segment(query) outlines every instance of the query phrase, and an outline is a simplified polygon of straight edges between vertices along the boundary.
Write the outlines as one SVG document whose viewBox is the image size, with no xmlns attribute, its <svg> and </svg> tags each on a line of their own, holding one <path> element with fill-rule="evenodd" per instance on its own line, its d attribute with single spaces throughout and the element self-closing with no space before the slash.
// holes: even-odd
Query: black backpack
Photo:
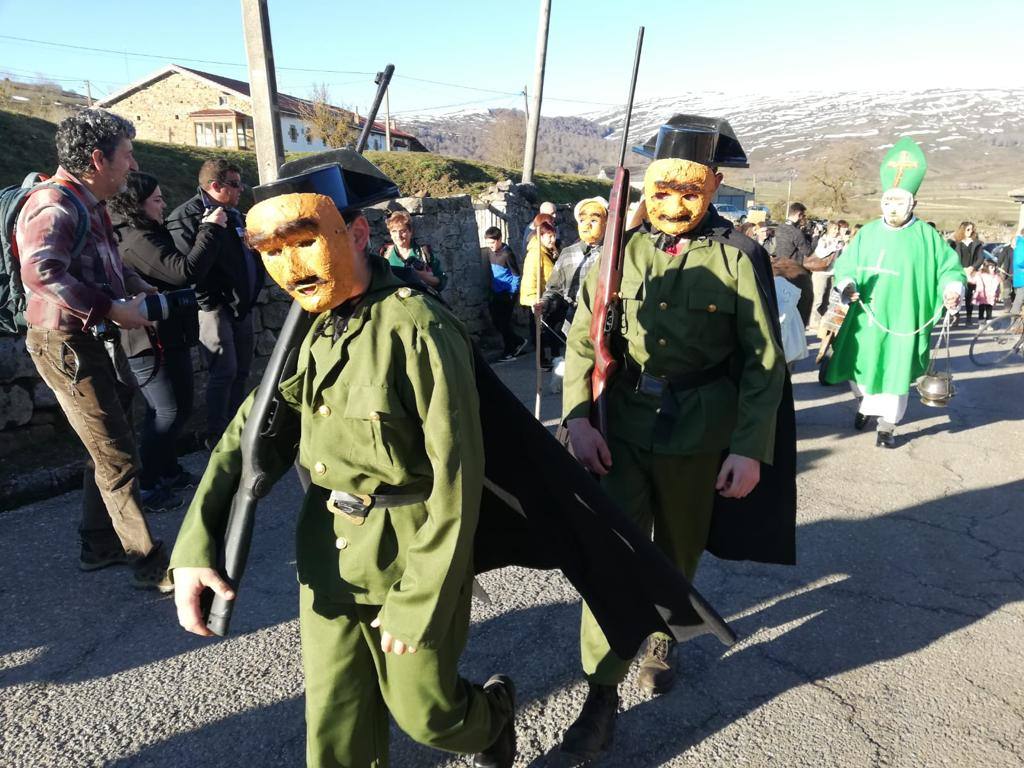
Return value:
<svg viewBox="0 0 1024 768">
<path fill-rule="evenodd" d="M 15 238 L 15 230 L 18 218 L 29 196 L 37 190 L 47 188 L 58 189 L 76 208 L 78 215 L 74 244 L 70 254 L 72 259 L 76 258 L 85 246 L 90 225 L 89 214 L 79 197 L 66 185 L 51 181 L 45 181 L 41 174 L 31 172 L 19 186 L 11 186 L 0 190 L 0 334 L 19 334 L 27 328 L 25 313 L 27 305 L 27 295 L 20 276 L 20 267 Z"/>
</svg>

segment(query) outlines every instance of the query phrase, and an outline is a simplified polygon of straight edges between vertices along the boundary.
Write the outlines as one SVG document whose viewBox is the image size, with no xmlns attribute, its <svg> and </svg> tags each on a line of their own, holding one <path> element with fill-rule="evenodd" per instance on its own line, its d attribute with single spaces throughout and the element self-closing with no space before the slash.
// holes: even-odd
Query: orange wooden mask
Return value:
<svg viewBox="0 0 1024 768">
<path fill-rule="evenodd" d="M 594 245 L 600 242 L 603 238 L 607 221 L 608 212 L 607 207 L 601 200 L 595 199 L 580 203 L 576 216 L 578 224 L 578 233 L 581 240 L 589 245 Z"/>
<path fill-rule="evenodd" d="M 319 313 L 335 308 L 361 291 L 354 268 L 354 259 L 364 257 L 356 252 L 346 224 L 331 198 L 323 195 L 307 193 L 291 193 L 270 198 L 253 206 L 247 214 L 247 240 L 250 246 L 259 251 L 269 275 L 308 312 Z"/>
<path fill-rule="evenodd" d="M 664 158 L 653 161 L 646 171 L 644 183 L 644 199 L 649 220 L 656 229 L 670 235 L 682 235 L 695 229 L 706 214 L 721 181 L 721 177 L 711 167 L 690 161 L 676 158 Z"/>
</svg>

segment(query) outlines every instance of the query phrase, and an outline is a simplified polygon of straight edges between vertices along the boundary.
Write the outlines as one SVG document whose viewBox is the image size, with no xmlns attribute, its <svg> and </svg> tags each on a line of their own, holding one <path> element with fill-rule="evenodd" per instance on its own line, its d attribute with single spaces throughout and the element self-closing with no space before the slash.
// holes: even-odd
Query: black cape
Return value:
<svg viewBox="0 0 1024 768">
<path fill-rule="evenodd" d="M 499 379 L 477 349 L 475 364 L 485 456 L 485 480 L 474 545 L 474 565 L 477 574 L 508 566 L 562 571 L 591 609 L 615 654 L 623 658 L 632 658 L 649 635 L 656 632 L 668 633 L 680 642 L 709 631 L 729 646 L 737 640 L 733 631 L 644 532 L 631 523 L 589 474 Z M 420 282 L 413 271 L 398 266 L 392 271 L 409 285 L 443 300 Z"/>
<path fill-rule="evenodd" d="M 719 558 L 791 565 L 797 561 L 795 540 L 797 495 L 796 480 L 796 438 L 794 405 L 791 379 L 787 368 L 782 396 L 776 417 L 774 456 L 772 465 L 762 464 L 760 482 L 750 494 L 742 499 L 727 499 L 717 495 L 706 550 Z M 780 350 L 783 346 L 770 256 L 759 243 L 735 230 L 733 224 L 712 209 L 697 234 L 706 234 L 713 240 L 735 247 L 751 261 L 765 310 L 772 323 L 773 334 Z"/>
</svg>

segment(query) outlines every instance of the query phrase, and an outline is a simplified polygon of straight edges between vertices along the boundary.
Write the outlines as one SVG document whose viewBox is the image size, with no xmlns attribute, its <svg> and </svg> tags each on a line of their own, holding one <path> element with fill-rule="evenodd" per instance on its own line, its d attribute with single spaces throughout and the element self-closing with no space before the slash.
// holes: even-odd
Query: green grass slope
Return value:
<svg viewBox="0 0 1024 768">
<path fill-rule="evenodd" d="M 492 184 L 505 179 L 520 180 L 517 172 L 473 161 L 444 157 L 426 153 L 385 152 L 368 152 L 366 156 L 397 183 L 403 195 L 440 197 L 465 194 L 476 195 Z M 142 141 L 135 143 L 135 155 L 141 170 L 157 176 L 170 209 L 195 194 L 197 173 L 201 163 L 210 158 L 225 157 L 241 167 L 243 179 L 253 185 L 258 179 L 255 154 Z M 0 187 L 18 183 L 31 171 L 52 173 L 57 165 L 54 143 L 55 124 L 36 118 L 0 110 Z M 536 174 L 535 180 L 541 199 L 562 203 L 573 203 L 585 197 L 608 194 L 609 184 L 595 179 L 561 174 Z"/>
</svg>

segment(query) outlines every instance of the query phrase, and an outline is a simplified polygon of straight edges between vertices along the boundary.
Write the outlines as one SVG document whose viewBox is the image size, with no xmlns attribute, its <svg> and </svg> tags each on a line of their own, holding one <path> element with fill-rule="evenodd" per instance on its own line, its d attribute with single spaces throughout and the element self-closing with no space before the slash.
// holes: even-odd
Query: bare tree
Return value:
<svg viewBox="0 0 1024 768">
<path fill-rule="evenodd" d="M 825 157 L 817 170 L 811 173 L 811 179 L 817 187 L 816 196 L 827 210 L 830 216 L 849 213 L 849 195 L 853 192 L 856 181 L 860 178 L 860 165 L 858 152 L 850 149 L 835 157 Z"/>
<path fill-rule="evenodd" d="M 356 142 L 359 132 L 354 113 L 346 109 L 331 105 L 329 90 L 326 84 L 314 85 L 308 102 L 299 102 L 297 110 L 300 118 L 309 124 L 312 140 L 322 140 L 329 148 L 340 148 Z"/>
<path fill-rule="evenodd" d="M 515 169 L 521 168 L 524 155 L 526 132 L 525 118 L 522 112 L 515 110 L 503 110 L 495 113 L 495 118 L 488 129 L 484 146 L 484 152 L 487 159 L 495 164 L 506 168 Z"/>
</svg>

